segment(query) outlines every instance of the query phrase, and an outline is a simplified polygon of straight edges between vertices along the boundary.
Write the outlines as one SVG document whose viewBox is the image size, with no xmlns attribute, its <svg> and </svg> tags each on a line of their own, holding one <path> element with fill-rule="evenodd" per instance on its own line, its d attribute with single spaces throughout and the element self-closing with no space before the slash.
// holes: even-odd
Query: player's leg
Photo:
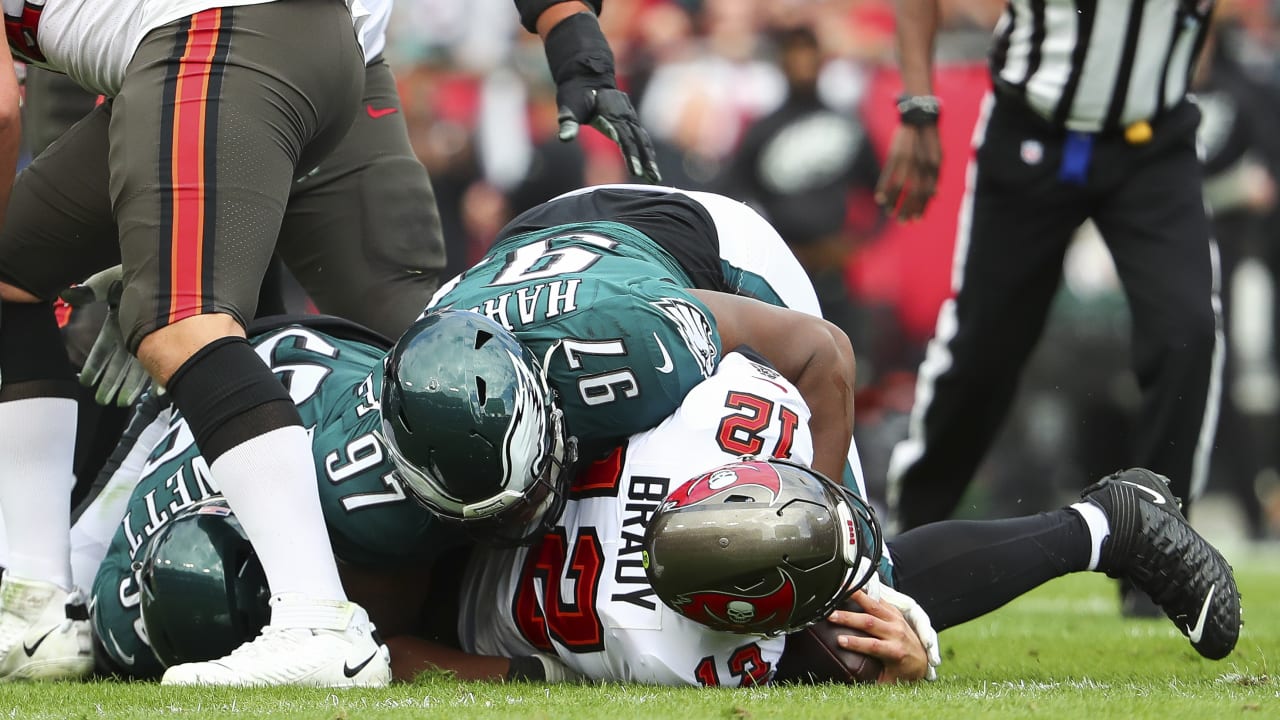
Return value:
<svg viewBox="0 0 1280 720">
<path fill-rule="evenodd" d="M 82 88 L 65 75 L 33 66 L 28 66 L 24 84 L 23 111 L 23 129 L 24 143 L 33 158 L 38 156 L 70 127 L 88 114 L 98 104 L 99 96 Z"/>
<path fill-rule="evenodd" d="M 1217 660 L 1230 653 L 1237 640 L 1240 627 L 1239 593 L 1230 567 L 1218 552 L 1189 525 L 1178 510 L 1164 478 L 1141 468 L 1110 475 L 1083 492 L 1083 502 L 1034 516 L 990 521 L 944 521 L 905 531 L 890 542 L 897 588 L 914 598 L 927 612 L 938 631 L 983 615 L 1051 579 L 1072 572 L 1095 571 L 1129 579 L 1153 597 L 1202 655 Z"/>
<path fill-rule="evenodd" d="M 301 168 L 313 167 L 346 133 L 360 94 L 362 64 L 347 8 L 337 0 L 293 0 L 204 11 L 152 31 L 135 52 L 114 108 L 110 136 L 111 193 L 119 225 L 126 286 L 121 305 L 121 323 L 129 345 L 186 418 L 217 484 L 227 497 L 257 549 L 277 598 L 270 628 L 255 641 L 220 662 L 170 667 L 166 681 L 186 683 L 351 685 L 385 682 L 385 650 L 377 645 L 363 611 L 345 601 L 319 504 L 309 438 L 287 391 L 244 339 L 244 322 L 252 316 L 260 283 L 276 240 L 291 184 Z M 367 659 L 371 662 L 344 678 L 343 666 Z"/>
<path fill-rule="evenodd" d="M 1169 477 L 1173 491 L 1188 507 L 1204 490 L 1217 420 L 1225 346 L 1221 324 L 1220 281 L 1215 248 L 1201 193 L 1202 175 L 1195 148 L 1195 125 L 1181 116 L 1197 112 L 1186 106 L 1157 128 L 1157 137 L 1146 147 L 1119 149 L 1115 165 L 1128 174 L 1107 192 L 1095 220 L 1112 253 L 1131 308 L 1133 364 L 1143 397 L 1133 461 Z M 1174 116 L 1183 121 L 1180 129 L 1169 129 Z"/>
<path fill-rule="evenodd" d="M 394 340 L 423 312 L 440 282 L 439 274 L 445 266 L 444 244 L 434 193 L 426 171 L 412 150 L 393 75 L 385 62 L 378 60 L 366 66 L 364 96 L 350 131 L 314 172 L 300 177 L 295 183 L 277 249 L 320 311 L 353 320 Z"/>
<path fill-rule="evenodd" d="M 1049 305 L 1060 282 L 1062 260 L 1073 232 L 1087 217 L 1088 207 L 1079 189 L 1059 183 L 1056 172 L 1061 154 L 1060 141 L 1030 141 L 1040 133 L 1032 123 L 995 103 L 988 123 L 980 119 L 976 137 L 984 138 L 971 163 L 959 220 L 952 274 L 954 297 L 945 301 L 939 312 L 936 331 L 920 367 L 907 438 L 894 447 L 888 470 L 889 504 L 900 530 L 950 517 L 1005 417 L 1026 359 L 1040 336 Z M 1028 153 L 1023 146 L 1036 142 L 1036 153 Z"/>
<path fill-rule="evenodd" d="M 0 510 L 5 514 L 10 564 L 0 589 L 0 677 L 75 676 L 88 671 L 87 648 L 79 637 L 88 624 L 68 620 L 62 605 L 69 599 L 76 603 L 70 571 L 68 537 L 79 388 L 50 304 L 61 289 L 119 261 L 118 246 L 107 193 L 107 107 L 92 112 L 22 172 L 15 184 L 4 228 L 0 233 L 0 458 Z M 37 643 L 55 625 L 63 629 Z"/>
</svg>

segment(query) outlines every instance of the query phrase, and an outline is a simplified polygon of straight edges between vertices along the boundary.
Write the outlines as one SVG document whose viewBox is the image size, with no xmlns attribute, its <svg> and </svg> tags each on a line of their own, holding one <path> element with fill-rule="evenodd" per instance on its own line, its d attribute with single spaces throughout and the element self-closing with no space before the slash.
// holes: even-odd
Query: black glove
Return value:
<svg viewBox="0 0 1280 720">
<path fill-rule="evenodd" d="M 587 122 L 619 145 L 633 175 L 646 178 L 653 182 L 662 181 L 649 135 L 642 127 L 627 95 L 616 88 L 613 55 L 593 14 L 583 12 L 572 15 L 558 23 L 546 36 L 545 49 L 552 75 L 556 83 L 560 127 L 558 136 L 561 141 L 570 141 L 577 137 L 580 123 Z"/>
</svg>

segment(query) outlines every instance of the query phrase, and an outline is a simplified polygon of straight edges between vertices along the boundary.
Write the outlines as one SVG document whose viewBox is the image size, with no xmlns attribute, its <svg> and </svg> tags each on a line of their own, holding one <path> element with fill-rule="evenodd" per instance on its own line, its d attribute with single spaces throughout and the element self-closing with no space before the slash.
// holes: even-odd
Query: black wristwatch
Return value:
<svg viewBox="0 0 1280 720">
<path fill-rule="evenodd" d="M 918 127 L 936 126 L 940 113 L 940 100 L 936 96 L 928 95 L 917 96 L 911 95 L 902 95 L 897 98 L 896 106 L 902 123 Z"/>
</svg>

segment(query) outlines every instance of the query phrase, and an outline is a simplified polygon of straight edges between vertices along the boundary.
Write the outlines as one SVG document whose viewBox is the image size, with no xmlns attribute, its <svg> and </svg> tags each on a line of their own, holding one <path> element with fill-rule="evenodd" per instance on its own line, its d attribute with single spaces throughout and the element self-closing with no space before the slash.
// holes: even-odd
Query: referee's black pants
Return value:
<svg viewBox="0 0 1280 720">
<path fill-rule="evenodd" d="M 1142 396 L 1141 414 L 1132 439 L 1132 463 L 1169 476 L 1174 493 L 1188 503 L 1202 490 L 1216 421 L 1222 354 L 1216 255 L 1201 193 L 1202 174 L 1194 142 L 1200 111 L 1187 102 L 1171 110 L 1155 124 L 1154 138 L 1142 145 L 1128 145 L 1120 134 L 1096 136 L 1086 182 L 1072 185 L 1058 178 L 1065 139 L 1014 99 L 989 99 L 978 128 L 958 230 L 953 275 L 954 297 L 943 304 L 919 377 L 908 438 L 895 446 L 889 469 L 889 495 L 899 531 L 951 516 L 1008 411 L 1024 364 L 1041 334 L 1049 307 L 1060 282 L 1064 255 L 1075 230 L 1092 217 L 1113 256 L 1132 313 L 1132 358 Z"/>
</svg>

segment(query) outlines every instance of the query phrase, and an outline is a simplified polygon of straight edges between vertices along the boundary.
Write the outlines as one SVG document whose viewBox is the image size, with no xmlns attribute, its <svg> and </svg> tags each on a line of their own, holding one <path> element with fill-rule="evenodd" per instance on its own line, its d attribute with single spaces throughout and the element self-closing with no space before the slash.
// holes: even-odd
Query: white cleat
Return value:
<svg viewBox="0 0 1280 720">
<path fill-rule="evenodd" d="M 317 601 L 295 595 L 281 595 L 272 599 L 272 623 L 264 627 L 261 635 L 218 660 L 182 664 L 168 668 L 161 681 L 166 685 L 279 686 L 290 685 L 333 688 L 352 687 L 385 687 L 391 680 L 389 649 L 381 642 L 366 612 L 353 602 Z"/>
<path fill-rule="evenodd" d="M 51 583 L 17 578 L 7 573 L 0 582 L 0 681 L 81 679 L 89 675 L 93 668 L 91 631 L 83 596 L 79 591 L 68 592 Z"/>
</svg>

